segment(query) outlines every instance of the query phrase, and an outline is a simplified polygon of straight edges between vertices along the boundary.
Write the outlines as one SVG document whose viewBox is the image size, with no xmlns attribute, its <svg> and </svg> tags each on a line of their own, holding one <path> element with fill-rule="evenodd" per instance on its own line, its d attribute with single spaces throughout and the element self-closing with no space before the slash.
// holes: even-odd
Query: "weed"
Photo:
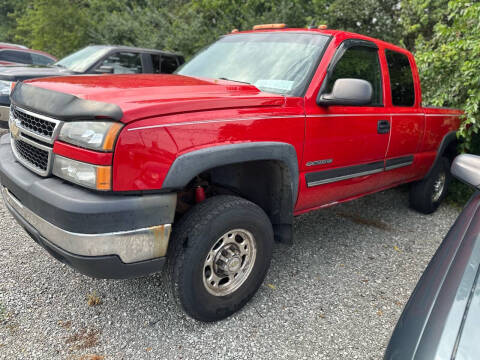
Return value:
<svg viewBox="0 0 480 360">
<path fill-rule="evenodd" d="M 103 303 L 100 297 L 95 294 L 97 293 L 93 292 L 92 294 L 87 295 L 87 302 L 88 306 L 93 307 L 93 306 L 97 306 Z"/>
</svg>

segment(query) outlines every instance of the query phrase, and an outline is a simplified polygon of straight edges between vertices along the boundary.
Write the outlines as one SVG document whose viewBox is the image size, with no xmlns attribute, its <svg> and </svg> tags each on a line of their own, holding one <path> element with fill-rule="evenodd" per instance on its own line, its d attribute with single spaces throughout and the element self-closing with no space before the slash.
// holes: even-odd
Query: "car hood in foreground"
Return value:
<svg viewBox="0 0 480 360">
<path fill-rule="evenodd" d="M 187 112 L 246 107 L 275 106 L 280 106 L 284 104 L 285 100 L 284 96 L 261 92 L 256 86 L 230 81 L 201 79 L 178 75 L 170 75 L 138 74 L 136 75 L 89 75 L 40 79 L 27 82 L 29 88 L 33 86 L 51 91 L 72 95 L 77 98 L 93 102 L 114 104 L 120 108 L 123 114 L 120 120 L 126 123 L 139 119 Z"/>
</svg>

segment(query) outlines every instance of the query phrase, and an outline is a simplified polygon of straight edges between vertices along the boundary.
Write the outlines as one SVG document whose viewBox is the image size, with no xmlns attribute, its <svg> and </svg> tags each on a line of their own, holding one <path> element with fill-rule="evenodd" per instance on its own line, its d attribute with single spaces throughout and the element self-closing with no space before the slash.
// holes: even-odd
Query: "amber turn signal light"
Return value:
<svg viewBox="0 0 480 360">
<path fill-rule="evenodd" d="M 123 125 L 120 123 L 116 123 L 112 124 L 107 133 L 105 136 L 105 139 L 103 145 L 103 150 L 110 151 L 112 151 L 117 137 L 118 132 L 119 132 Z"/>
<path fill-rule="evenodd" d="M 257 25 L 253 26 L 253 30 L 274 29 L 278 29 L 285 28 L 286 26 L 286 24 L 259 24 L 261 25 Z"/>
<path fill-rule="evenodd" d="M 97 166 L 96 169 L 96 189 L 99 190 L 105 191 L 106 190 L 111 190 L 111 176 L 112 170 L 111 166 Z"/>
</svg>

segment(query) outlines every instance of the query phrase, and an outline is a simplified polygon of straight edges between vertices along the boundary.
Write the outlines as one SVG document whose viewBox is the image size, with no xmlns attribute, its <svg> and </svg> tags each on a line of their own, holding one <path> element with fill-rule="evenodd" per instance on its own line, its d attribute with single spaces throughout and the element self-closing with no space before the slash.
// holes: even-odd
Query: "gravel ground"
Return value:
<svg viewBox="0 0 480 360">
<path fill-rule="evenodd" d="M 124 281 L 90 279 L 57 262 L 38 246 L 16 224 L 4 207 L 0 206 L 0 230 L 3 235 L 0 239 L 0 359 L 305 359 L 380 359 L 403 307 L 426 265 L 457 216 L 460 210 L 444 204 L 433 216 L 423 216 L 408 208 L 407 189 L 403 187 L 372 195 L 352 202 L 298 217 L 294 227 L 296 244 L 292 246 L 276 245 L 271 268 L 264 284 L 254 298 L 243 310 L 226 320 L 213 324 L 204 324 L 184 317 L 169 301 L 160 275 Z"/>
</svg>

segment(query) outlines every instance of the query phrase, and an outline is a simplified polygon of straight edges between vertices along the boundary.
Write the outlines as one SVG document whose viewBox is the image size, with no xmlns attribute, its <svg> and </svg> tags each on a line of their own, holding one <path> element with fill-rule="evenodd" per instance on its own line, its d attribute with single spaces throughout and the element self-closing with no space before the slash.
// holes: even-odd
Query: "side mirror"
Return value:
<svg viewBox="0 0 480 360">
<path fill-rule="evenodd" d="M 96 69 L 95 70 L 96 73 L 105 74 L 113 74 L 114 72 L 114 68 L 111 66 L 103 65 Z"/>
<path fill-rule="evenodd" d="M 464 182 L 477 188 L 480 188 L 480 156 L 473 155 L 469 154 L 461 154 L 455 158 L 451 167 L 451 172 L 455 177 Z"/>
<path fill-rule="evenodd" d="M 350 106 L 357 106 L 366 105 L 371 103 L 373 90 L 371 83 L 365 80 L 349 78 L 343 78 L 335 81 L 333 88 L 332 93 L 319 95 L 316 103 L 320 106 L 341 105 Z"/>
</svg>

